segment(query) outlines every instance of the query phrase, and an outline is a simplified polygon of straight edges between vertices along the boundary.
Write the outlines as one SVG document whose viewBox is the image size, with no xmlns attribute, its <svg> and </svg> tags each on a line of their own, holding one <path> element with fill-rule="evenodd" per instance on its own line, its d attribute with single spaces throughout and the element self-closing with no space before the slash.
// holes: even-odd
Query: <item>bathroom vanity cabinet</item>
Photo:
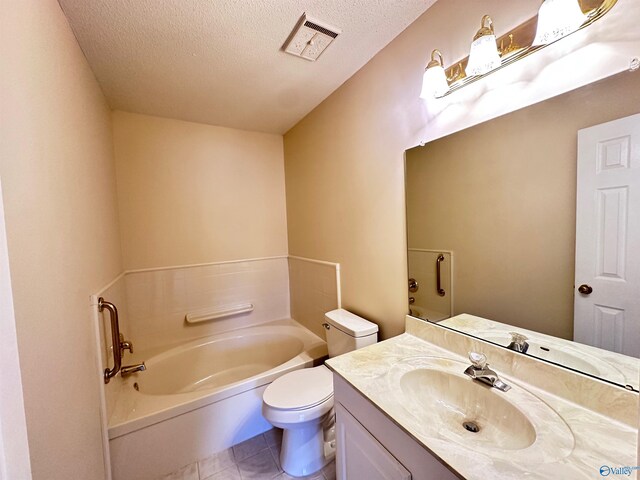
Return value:
<svg viewBox="0 0 640 480">
<path fill-rule="evenodd" d="M 365 478 L 369 480 L 452 480 L 460 478 L 441 463 L 435 456 L 399 427 L 353 387 L 338 375 L 334 374 L 334 392 L 335 398 L 337 446 L 336 461 L 338 480 L 359 480 Z"/>
</svg>

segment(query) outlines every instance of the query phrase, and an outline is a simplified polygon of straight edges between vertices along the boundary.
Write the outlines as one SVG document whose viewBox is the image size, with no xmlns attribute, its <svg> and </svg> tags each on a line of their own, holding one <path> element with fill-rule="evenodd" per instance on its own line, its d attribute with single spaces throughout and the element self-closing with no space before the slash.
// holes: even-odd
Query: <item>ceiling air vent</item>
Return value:
<svg viewBox="0 0 640 480">
<path fill-rule="evenodd" d="M 285 52 L 305 59 L 314 62 L 341 32 L 341 30 L 309 17 L 304 14 L 300 20 L 284 46 Z"/>
</svg>

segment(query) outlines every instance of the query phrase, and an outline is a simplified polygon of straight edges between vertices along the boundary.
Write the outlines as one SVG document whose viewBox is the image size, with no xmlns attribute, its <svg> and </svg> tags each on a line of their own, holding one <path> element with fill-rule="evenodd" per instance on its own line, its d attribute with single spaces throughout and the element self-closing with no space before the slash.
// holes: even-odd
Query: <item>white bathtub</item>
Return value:
<svg viewBox="0 0 640 480">
<path fill-rule="evenodd" d="M 130 376 L 123 383 L 109 421 L 109 433 L 113 478 L 117 480 L 156 478 L 267 430 L 271 427 L 261 416 L 262 393 L 275 378 L 290 371 L 315 365 L 327 355 L 326 343 L 293 320 L 282 320 L 198 339 L 168 349 L 136 353 L 127 363 L 145 362 L 147 370 Z"/>
</svg>

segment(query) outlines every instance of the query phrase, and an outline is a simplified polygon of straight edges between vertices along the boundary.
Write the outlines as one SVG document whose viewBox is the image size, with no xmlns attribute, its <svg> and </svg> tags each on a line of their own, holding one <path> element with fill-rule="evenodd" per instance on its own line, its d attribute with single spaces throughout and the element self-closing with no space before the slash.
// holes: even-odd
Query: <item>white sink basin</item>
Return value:
<svg viewBox="0 0 640 480">
<path fill-rule="evenodd" d="M 529 447 L 536 440 L 536 433 L 533 425 L 522 412 L 507 400 L 505 395 L 494 395 L 489 387 L 478 383 L 470 382 L 468 378 L 442 371 L 428 368 L 418 368 L 403 375 L 400 382 L 402 391 L 429 413 L 430 420 L 446 426 L 450 429 L 466 434 L 462 429 L 480 429 L 474 436 L 468 435 L 474 443 L 481 443 L 489 447 L 495 446 L 509 450 L 517 450 Z"/>
<path fill-rule="evenodd" d="M 472 379 L 463 374 L 467 364 L 459 361 L 436 357 L 409 357 L 395 364 L 389 372 L 389 380 L 407 412 L 417 420 L 413 428 L 419 435 L 458 443 L 472 450 L 487 453 L 495 457 L 514 459 L 519 457 L 528 463 L 557 461 L 569 455 L 574 448 L 574 437 L 567 425 L 557 413 L 534 395 L 507 379 L 502 379 L 512 387 L 508 392 L 503 392 Z"/>
</svg>

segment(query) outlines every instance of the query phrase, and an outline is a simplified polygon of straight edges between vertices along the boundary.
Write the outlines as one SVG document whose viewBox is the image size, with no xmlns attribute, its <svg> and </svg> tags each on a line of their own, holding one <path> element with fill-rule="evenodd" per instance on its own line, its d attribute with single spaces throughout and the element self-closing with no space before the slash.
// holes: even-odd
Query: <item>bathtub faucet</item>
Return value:
<svg viewBox="0 0 640 480">
<path fill-rule="evenodd" d="M 133 343 L 124 339 L 124 335 L 121 333 L 119 334 L 120 342 L 120 348 L 121 352 L 120 353 L 121 357 L 124 357 L 124 350 L 128 350 L 130 352 L 129 353 L 133 354 Z"/>
<path fill-rule="evenodd" d="M 122 377 L 126 377 L 134 373 L 143 371 L 147 370 L 144 362 L 142 362 L 142 363 L 134 365 L 125 366 L 121 367 L 121 373 Z"/>
</svg>

